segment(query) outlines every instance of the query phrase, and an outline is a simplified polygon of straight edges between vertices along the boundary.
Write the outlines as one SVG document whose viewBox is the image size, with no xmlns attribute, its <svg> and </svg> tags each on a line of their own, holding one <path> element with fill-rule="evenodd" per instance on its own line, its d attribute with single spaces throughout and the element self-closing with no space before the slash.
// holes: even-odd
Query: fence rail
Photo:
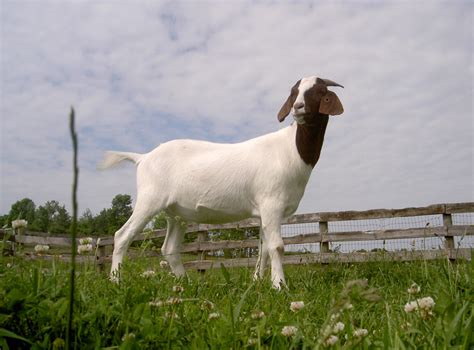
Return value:
<svg viewBox="0 0 474 350">
<path fill-rule="evenodd" d="M 474 223 L 466 225 L 453 225 L 452 215 L 469 213 L 474 216 L 474 202 L 462 203 L 437 204 L 424 207 L 397 209 L 377 209 L 362 211 L 326 212 L 294 215 L 284 221 L 281 225 L 312 224 L 317 224 L 317 231 L 282 238 L 285 246 L 295 244 L 319 244 L 319 252 L 310 254 L 287 254 L 284 258 L 284 264 L 330 263 L 335 262 L 356 262 L 378 260 L 410 260 L 447 258 L 451 259 L 464 258 L 471 259 L 471 248 L 456 247 L 454 237 L 468 237 L 474 235 Z M 182 253 L 199 253 L 202 259 L 185 263 L 185 268 L 202 270 L 221 266 L 254 266 L 257 258 L 223 259 L 206 260 L 205 252 L 211 252 L 234 249 L 257 248 L 259 239 L 254 238 L 241 240 L 211 241 L 206 239 L 208 232 L 214 232 L 227 229 L 247 229 L 259 227 L 259 221 L 255 219 L 250 219 L 234 223 L 219 225 L 197 224 L 187 226 L 187 233 L 198 233 L 198 240 L 183 245 Z M 331 252 L 329 244 L 336 242 L 371 241 L 429 238 L 436 237 L 443 241 L 442 249 L 382 252 L 359 252 L 345 253 Z M 429 216 L 440 215 L 442 219 L 442 225 L 436 227 L 426 226 L 422 228 L 387 229 L 346 231 L 329 231 L 328 223 L 346 221 L 388 219 Z M 70 247 L 72 238 L 64 237 L 38 236 L 29 234 L 21 235 L 10 236 L 9 241 L 27 245 L 42 244 L 60 247 Z M 97 254 L 96 258 L 99 264 L 109 261 L 110 257 L 106 255 L 106 247 L 113 246 L 113 237 L 93 238 Z M 137 235 L 133 242 L 165 237 L 166 230 L 156 230 Z M 0 238 L 5 236 L 5 231 L 0 230 Z"/>
</svg>

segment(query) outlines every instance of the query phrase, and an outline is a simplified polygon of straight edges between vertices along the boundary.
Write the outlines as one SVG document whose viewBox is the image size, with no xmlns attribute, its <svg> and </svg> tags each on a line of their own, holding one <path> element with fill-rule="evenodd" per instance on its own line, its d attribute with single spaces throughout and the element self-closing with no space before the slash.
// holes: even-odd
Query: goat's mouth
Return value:
<svg viewBox="0 0 474 350">
<path fill-rule="evenodd" d="M 296 113 L 292 115 L 294 119 L 298 124 L 304 124 L 306 123 L 305 119 L 305 115 L 306 117 L 307 113 Z"/>
</svg>

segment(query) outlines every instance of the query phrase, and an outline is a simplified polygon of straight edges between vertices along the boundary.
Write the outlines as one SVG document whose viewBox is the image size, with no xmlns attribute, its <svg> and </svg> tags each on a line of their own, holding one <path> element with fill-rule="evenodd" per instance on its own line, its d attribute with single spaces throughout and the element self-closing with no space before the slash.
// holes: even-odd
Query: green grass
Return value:
<svg viewBox="0 0 474 350">
<path fill-rule="evenodd" d="M 288 288 L 280 292 L 271 289 L 269 277 L 257 283 L 252 280 L 252 271 L 247 269 L 217 269 L 204 273 L 190 272 L 188 278 L 178 281 L 165 270 L 161 269 L 156 259 L 126 261 L 122 273 L 123 277 L 120 285 L 111 284 L 105 273 L 97 273 L 93 264 L 78 266 L 73 336 L 78 349 L 110 348 L 131 349 L 208 349 L 271 348 L 275 349 L 302 348 L 323 348 L 337 321 L 344 323 L 344 329 L 338 334 L 334 348 L 378 349 L 385 348 L 404 349 L 467 349 L 473 345 L 471 336 L 473 311 L 472 263 L 463 261 L 455 263 L 444 261 L 397 263 L 389 262 L 296 266 L 285 266 Z M 0 347 L 9 348 L 62 349 L 64 345 L 68 296 L 68 265 L 58 261 L 27 261 L 20 258 L 2 257 L 0 261 Z M 432 317 L 422 318 L 419 313 L 406 313 L 403 306 L 411 300 L 431 296 L 436 303 Z M 291 301 L 304 301 L 305 307 L 296 313 L 290 310 Z M 422 288 L 417 296 L 407 294 L 407 290 L 414 281 Z M 293 336 L 285 337 L 281 330 L 286 326 L 293 326 L 298 329 Z M 355 337 L 353 333 L 356 328 L 368 329 L 366 337 Z M 142 277 L 141 273 L 152 268 L 157 273 L 149 278 Z M 172 291 L 177 284 L 183 288 L 182 292 Z M 257 318 L 257 311 L 263 311 L 264 317 Z M 150 301 L 154 301 L 162 306 L 150 306 Z"/>
</svg>

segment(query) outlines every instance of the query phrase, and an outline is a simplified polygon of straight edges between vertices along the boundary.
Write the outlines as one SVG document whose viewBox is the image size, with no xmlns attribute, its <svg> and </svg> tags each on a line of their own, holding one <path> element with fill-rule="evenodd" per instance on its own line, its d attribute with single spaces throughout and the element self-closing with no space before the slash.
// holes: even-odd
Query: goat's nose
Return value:
<svg viewBox="0 0 474 350">
<path fill-rule="evenodd" d="M 304 107 L 304 103 L 302 102 L 298 102 L 294 104 L 294 109 L 296 110 L 300 109 Z"/>
</svg>

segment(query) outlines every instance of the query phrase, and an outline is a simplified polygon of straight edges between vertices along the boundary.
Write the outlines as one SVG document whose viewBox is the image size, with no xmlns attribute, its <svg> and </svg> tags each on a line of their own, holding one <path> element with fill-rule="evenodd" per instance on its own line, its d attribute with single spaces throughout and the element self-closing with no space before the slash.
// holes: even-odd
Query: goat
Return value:
<svg viewBox="0 0 474 350">
<path fill-rule="evenodd" d="M 281 221 L 296 211 L 311 173 L 319 158 L 329 117 L 343 113 L 343 106 L 335 93 L 328 90 L 328 86 L 342 86 L 330 80 L 313 77 L 300 79 L 292 88 L 289 96 L 278 113 L 278 120 L 282 123 L 291 111 L 296 122 L 278 131 L 235 144 L 222 144 L 187 139 L 170 141 L 160 145 L 149 153 L 107 152 L 99 168 L 109 168 L 125 160 L 134 162 L 137 166 L 137 193 L 136 204 L 130 219 L 115 233 L 111 275 L 112 280 L 118 280 L 118 271 L 124 255 L 133 239 L 155 215 L 162 211 L 167 213 L 167 232 L 162 248 L 162 253 L 176 276 L 183 276 L 185 272 L 180 256 L 180 249 L 186 229 L 180 221 L 211 224 L 231 222 L 251 217 L 260 219 L 259 259 L 253 278 L 261 278 L 269 258 L 271 262 L 271 278 L 273 286 L 277 289 L 286 284 L 282 266 L 284 246 L 281 234 Z"/>
</svg>

